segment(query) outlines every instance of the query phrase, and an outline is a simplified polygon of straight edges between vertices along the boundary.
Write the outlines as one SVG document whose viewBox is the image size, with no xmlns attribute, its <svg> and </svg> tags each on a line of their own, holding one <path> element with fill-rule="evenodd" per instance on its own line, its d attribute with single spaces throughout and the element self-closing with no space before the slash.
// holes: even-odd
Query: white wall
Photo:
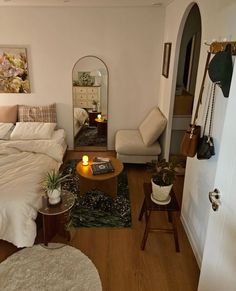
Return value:
<svg viewBox="0 0 236 291">
<path fill-rule="evenodd" d="M 215 171 L 217 164 L 225 112 L 227 105 L 227 98 L 224 98 L 220 89 L 218 88 L 216 94 L 215 112 L 213 126 L 213 136 L 215 144 L 216 155 L 207 161 L 200 161 L 195 158 L 188 158 L 186 172 L 183 197 L 181 217 L 194 250 L 200 266 L 202 257 L 206 235 L 209 212 L 208 192 L 213 189 L 215 175 Z M 235 20 L 236 5 L 234 0 L 226 1 L 222 0 L 197 1 L 199 6 L 202 19 L 202 42 L 199 66 L 195 96 L 198 96 L 202 79 L 206 57 L 207 48 L 203 43 L 206 39 L 209 43 L 213 39 L 222 40 L 222 38 L 228 38 L 236 39 Z M 177 57 L 179 52 L 180 40 L 184 22 L 180 21 L 186 18 L 192 3 L 190 0 L 175 0 L 166 8 L 165 31 L 164 41 L 172 42 L 173 46 L 173 52 L 170 65 L 170 75 L 169 79 L 161 78 L 161 98 L 160 105 L 166 116 L 172 116 L 173 108 L 174 90 L 176 82 L 176 71 Z M 171 125 L 169 123 L 165 137 L 166 141 L 165 154 L 168 157 Z M 200 122 L 202 125 L 203 106 L 200 114 Z M 208 86 L 206 85 L 203 105 L 205 101 Z M 195 97 L 195 106 L 197 101 Z"/>
<path fill-rule="evenodd" d="M 192 8 L 188 17 L 186 21 L 181 41 L 181 45 L 180 49 L 178 67 L 177 80 L 177 84 L 183 86 L 185 65 L 185 61 L 187 49 L 187 46 L 191 38 L 195 35 L 195 42 L 194 47 L 195 45 L 195 51 L 194 56 L 192 62 L 192 67 L 190 71 L 191 78 L 189 79 L 191 80 L 189 86 L 188 92 L 193 95 L 195 90 L 196 79 L 196 75 L 198 67 L 198 63 L 201 38 L 201 23 L 199 17 L 199 12 L 196 6 L 194 7 L 196 8 Z"/>
<path fill-rule="evenodd" d="M 162 63 L 162 55 L 164 8 L 157 7 L 127 8 L 89 8 L 69 7 L 65 8 L 45 7 L 0 7 L 0 32 L 2 45 L 16 45 L 27 46 L 28 49 L 32 94 L 0 94 L 0 105 L 13 104 L 31 104 L 38 105 L 56 102 L 58 111 L 58 122 L 60 126 L 66 129 L 68 136 L 68 143 L 72 148 L 73 140 L 72 107 L 72 69 L 77 60 L 86 55 L 95 55 L 102 59 L 107 65 L 109 72 L 108 129 L 108 143 L 110 150 L 114 145 L 114 135 L 117 129 L 137 127 L 147 113 L 158 101 L 158 92 L 160 85 L 160 74 Z"/>
</svg>

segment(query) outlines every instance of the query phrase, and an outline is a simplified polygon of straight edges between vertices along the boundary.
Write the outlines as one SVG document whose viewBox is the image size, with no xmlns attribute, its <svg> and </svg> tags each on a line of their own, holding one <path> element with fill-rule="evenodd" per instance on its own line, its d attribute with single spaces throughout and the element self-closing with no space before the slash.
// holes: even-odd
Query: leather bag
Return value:
<svg viewBox="0 0 236 291">
<path fill-rule="evenodd" d="M 211 136 L 212 128 L 212 124 L 214 107 L 215 99 L 215 88 L 217 83 L 213 83 L 211 87 L 211 91 L 209 99 L 208 106 L 206 114 L 203 132 L 203 136 L 200 138 L 197 151 L 197 159 L 201 160 L 205 159 L 209 159 L 212 157 L 211 156 L 215 155 L 215 150 L 214 146 L 213 139 Z M 210 107 L 211 104 L 211 109 L 209 125 L 208 133 L 209 134 L 205 135 L 205 131 L 207 123 Z"/>
<path fill-rule="evenodd" d="M 208 66 L 210 60 L 211 52 L 208 52 L 205 67 L 203 78 L 200 91 L 198 100 L 194 116 L 194 119 L 192 124 L 190 124 L 183 137 L 182 141 L 180 145 L 180 151 L 182 155 L 190 157 L 194 157 L 196 154 L 198 146 L 201 133 L 201 128 L 200 126 L 195 123 L 197 123 L 198 113 L 200 105 L 202 102 L 202 98 L 204 87 L 205 80 L 207 72 Z"/>
<path fill-rule="evenodd" d="M 201 160 L 204 159 L 210 159 L 211 157 L 211 156 L 215 155 L 215 152 L 214 145 L 212 137 L 209 137 L 205 135 L 204 136 L 200 138 L 199 144 L 197 152 L 197 159 Z"/>
<path fill-rule="evenodd" d="M 188 128 L 185 133 L 180 146 L 181 152 L 182 155 L 190 157 L 194 157 L 197 151 L 199 140 L 201 132 L 201 127 L 195 124 L 190 124 Z"/>
</svg>

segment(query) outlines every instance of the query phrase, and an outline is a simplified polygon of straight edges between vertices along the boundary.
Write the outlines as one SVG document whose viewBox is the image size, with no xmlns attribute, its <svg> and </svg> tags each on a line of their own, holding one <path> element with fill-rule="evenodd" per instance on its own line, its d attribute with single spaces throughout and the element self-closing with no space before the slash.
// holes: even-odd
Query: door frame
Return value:
<svg viewBox="0 0 236 291">
<path fill-rule="evenodd" d="M 165 135 L 164 140 L 165 138 L 164 154 L 165 160 L 169 160 L 170 147 L 171 139 L 172 123 L 174 108 L 175 97 L 176 87 L 178 68 L 180 50 L 182 37 L 186 21 L 191 10 L 195 3 L 198 7 L 201 15 L 201 11 L 199 6 L 197 2 L 191 2 L 186 8 L 181 20 L 176 40 L 175 52 L 174 56 L 173 75 L 171 87 L 171 92 L 169 108 L 168 125 L 166 128 Z M 199 57 L 199 62 L 200 60 L 200 55 Z"/>
</svg>

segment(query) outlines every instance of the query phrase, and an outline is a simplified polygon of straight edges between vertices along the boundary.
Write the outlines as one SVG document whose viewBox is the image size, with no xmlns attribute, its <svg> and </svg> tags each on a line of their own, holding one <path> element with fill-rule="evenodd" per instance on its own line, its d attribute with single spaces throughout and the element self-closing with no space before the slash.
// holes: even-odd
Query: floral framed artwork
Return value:
<svg viewBox="0 0 236 291">
<path fill-rule="evenodd" d="M 4 47 L 0 47 L 0 93 L 30 93 L 30 85 L 28 71 L 27 52 L 26 48 Z"/>
<path fill-rule="evenodd" d="M 171 43 L 167 42 L 169 43 L 164 43 L 164 51 L 163 58 L 162 75 L 167 78 L 168 78 L 169 72 L 169 68 L 171 52 Z"/>
</svg>

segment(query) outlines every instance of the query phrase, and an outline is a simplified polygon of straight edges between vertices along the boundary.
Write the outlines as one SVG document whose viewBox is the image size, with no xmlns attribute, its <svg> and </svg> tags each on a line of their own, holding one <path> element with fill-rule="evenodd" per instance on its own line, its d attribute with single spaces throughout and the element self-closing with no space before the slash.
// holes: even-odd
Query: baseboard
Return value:
<svg viewBox="0 0 236 291">
<path fill-rule="evenodd" d="M 107 146 L 108 150 L 114 150 L 115 152 L 115 146 L 113 145 L 109 145 L 108 143 L 108 148 Z"/>
<path fill-rule="evenodd" d="M 182 214 L 182 212 L 180 218 L 180 219 L 184 228 L 186 234 L 190 243 L 192 249 L 198 265 L 200 270 L 201 268 L 202 259 L 201 257 L 198 251 L 198 250 L 194 237 L 191 232 L 191 230 L 187 222 Z"/>
</svg>

